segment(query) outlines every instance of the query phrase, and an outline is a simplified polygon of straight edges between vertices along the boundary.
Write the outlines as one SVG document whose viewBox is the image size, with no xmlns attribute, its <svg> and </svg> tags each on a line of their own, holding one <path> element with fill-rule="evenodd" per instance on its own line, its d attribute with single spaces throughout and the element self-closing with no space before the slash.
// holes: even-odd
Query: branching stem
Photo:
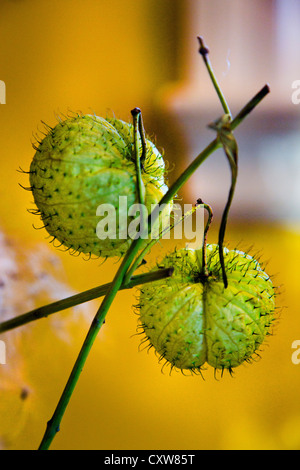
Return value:
<svg viewBox="0 0 300 470">
<path fill-rule="evenodd" d="M 35 320 L 45 318 L 53 314 L 75 306 L 95 299 L 104 296 L 108 291 L 112 283 L 108 283 L 55 302 L 54 302 L 42 307 L 40 307 L 24 314 L 10 319 L 4 322 L 0 323 L 0 333 L 3 333 L 18 327 L 23 326 Z M 172 275 L 172 268 L 170 268 L 137 275 L 132 277 L 128 283 L 122 283 L 120 290 L 126 289 L 130 289 L 138 285 L 159 280 Z"/>
<path fill-rule="evenodd" d="M 49 448 L 56 434 L 59 430 L 61 421 L 69 402 L 87 358 L 100 329 L 104 322 L 107 313 L 118 291 L 121 287 L 125 276 L 134 258 L 138 253 L 143 241 L 142 237 L 133 241 L 129 249 L 125 255 L 112 283 L 95 316 L 71 373 L 61 397 L 51 420 L 48 422 L 45 434 L 40 445 L 39 450 L 45 450 Z M 170 202 L 184 184 L 194 172 L 206 159 L 210 155 L 221 145 L 217 138 L 202 151 L 179 177 L 167 192 L 160 202 L 161 205 Z M 232 129 L 238 126 L 252 109 L 261 101 L 268 92 L 268 88 L 264 87 L 241 111 L 233 121 L 231 127 Z M 159 207 L 155 207 L 152 220 L 155 220 L 159 215 Z M 150 213 L 148 221 L 152 221 Z"/>
<path fill-rule="evenodd" d="M 39 448 L 41 450 L 48 449 L 60 427 L 61 421 L 76 385 L 89 353 L 101 327 L 105 320 L 106 315 L 117 293 L 122 287 L 130 266 L 136 266 L 135 261 L 135 257 L 139 257 L 138 253 L 142 249 L 143 243 L 143 235 L 147 229 L 149 234 L 151 230 L 151 225 L 159 216 L 159 210 L 161 205 L 169 203 L 199 166 L 216 150 L 222 145 L 218 136 L 202 151 L 178 178 L 163 197 L 162 199 L 149 216 L 141 235 L 134 240 L 124 257 L 111 284 L 109 286 L 105 296 L 94 318 L 70 375 L 64 390 L 53 415 L 47 426 L 46 431 Z M 145 139 L 143 144 L 142 122 L 140 119 L 140 112 L 137 107 L 133 114 L 134 120 L 134 143 L 137 171 L 138 198 L 141 203 L 143 200 L 143 192 L 141 176 L 141 169 L 138 145 L 138 131 L 142 142 L 142 160 L 145 156 Z M 269 92 L 269 88 L 265 86 L 240 112 L 237 116 L 231 123 L 231 130 L 237 127 L 242 121 L 263 98 Z M 203 57 L 208 70 L 223 107 L 225 114 L 231 116 L 229 108 L 212 71 L 212 69 L 207 57 L 208 50 L 204 45 L 203 40 L 199 37 L 200 47 L 200 52 Z"/>
<path fill-rule="evenodd" d="M 206 256 L 207 235 L 213 218 L 213 212 L 211 207 L 200 199 L 197 200 L 197 205 L 202 205 L 207 212 L 208 214 L 208 218 L 204 231 L 203 235 L 202 250 L 202 262 L 201 264 L 202 268 L 201 273 L 201 277 L 204 279 L 208 277 L 207 261 Z"/>
</svg>

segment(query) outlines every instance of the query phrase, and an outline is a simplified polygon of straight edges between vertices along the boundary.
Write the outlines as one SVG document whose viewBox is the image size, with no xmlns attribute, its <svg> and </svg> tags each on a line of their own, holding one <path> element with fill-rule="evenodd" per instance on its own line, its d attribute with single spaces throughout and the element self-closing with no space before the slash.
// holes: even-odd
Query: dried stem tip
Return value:
<svg viewBox="0 0 300 470">
<path fill-rule="evenodd" d="M 199 53 L 204 57 L 209 54 L 209 49 L 205 46 L 204 41 L 202 37 L 198 36 L 197 38 L 199 42 L 200 47 L 199 49 Z"/>
<path fill-rule="evenodd" d="M 131 113 L 133 117 L 134 117 L 141 114 L 141 109 L 137 107 L 135 107 L 135 108 L 131 110 Z"/>
</svg>

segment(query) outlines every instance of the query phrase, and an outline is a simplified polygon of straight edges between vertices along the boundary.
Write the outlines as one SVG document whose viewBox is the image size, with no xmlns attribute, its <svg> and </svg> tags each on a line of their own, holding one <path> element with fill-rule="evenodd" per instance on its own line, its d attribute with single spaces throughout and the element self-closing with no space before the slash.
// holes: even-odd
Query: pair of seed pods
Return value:
<svg viewBox="0 0 300 470">
<path fill-rule="evenodd" d="M 202 249 L 180 249 L 169 254 L 158 264 L 158 268 L 173 267 L 174 271 L 172 277 L 146 284 L 140 288 L 139 321 L 150 347 L 154 347 L 160 358 L 175 368 L 200 373 L 206 363 L 214 368 L 229 371 L 246 361 L 250 362 L 269 333 L 275 317 L 275 291 L 270 278 L 254 258 L 243 252 L 224 248 L 223 252 L 228 286 L 224 288 L 218 245 L 206 245 L 207 276 L 203 277 L 203 262 Z M 137 202 L 137 185 L 133 125 L 114 118 L 101 118 L 93 115 L 78 115 L 61 121 L 53 128 L 49 128 L 47 134 L 38 145 L 30 169 L 30 184 L 37 210 L 48 233 L 70 251 L 103 257 L 123 256 L 133 240 L 116 237 L 102 240 L 98 238 L 95 229 L 99 219 L 95 213 L 99 204 L 111 204 L 117 213 L 117 234 L 125 233 L 130 220 L 129 216 L 120 213 L 119 196 L 126 196 L 129 206 Z M 150 140 L 145 139 L 145 152 L 141 169 L 145 204 L 150 214 L 151 205 L 158 204 L 168 189 L 165 183 L 165 164 L 161 154 Z"/>
</svg>

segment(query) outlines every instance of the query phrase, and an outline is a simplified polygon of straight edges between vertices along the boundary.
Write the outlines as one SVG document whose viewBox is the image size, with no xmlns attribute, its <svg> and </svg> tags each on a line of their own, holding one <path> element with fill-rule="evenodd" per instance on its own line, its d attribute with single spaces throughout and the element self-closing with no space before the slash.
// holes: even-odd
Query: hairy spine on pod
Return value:
<svg viewBox="0 0 300 470">
<path fill-rule="evenodd" d="M 32 191 L 37 210 L 33 209 L 32 213 L 40 216 L 46 230 L 52 237 L 52 242 L 57 241 L 73 253 L 84 253 L 103 257 L 114 256 L 121 256 L 126 252 L 132 241 L 127 235 L 127 228 L 132 218 L 126 214 L 119 214 L 119 196 L 127 196 L 127 208 L 137 202 L 136 175 L 133 146 L 133 125 L 114 118 L 104 118 L 88 115 L 77 115 L 60 122 L 53 128 L 47 126 L 47 135 L 33 147 L 36 151 L 29 171 L 30 185 L 28 189 Z M 142 169 L 142 177 L 145 193 L 145 203 L 149 212 L 152 204 L 157 204 L 168 189 L 164 181 L 165 171 L 165 164 L 162 156 L 153 143 L 146 139 L 147 150 Z M 100 219 L 96 214 L 97 207 L 102 204 L 111 204 L 115 209 L 115 221 L 108 222 L 108 227 L 116 225 L 116 236 L 102 240 L 97 237 L 96 228 Z"/>
<path fill-rule="evenodd" d="M 269 277 L 262 269 L 258 261 L 247 254 L 237 250 L 224 250 L 225 260 L 229 286 L 224 289 L 217 245 L 207 245 L 207 264 L 209 275 L 205 280 L 202 274 L 201 250 L 183 249 L 167 255 L 158 267 L 175 267 L 172 278 L 145 285 L 140 290 L 139 325 L 150 347 L 154 347 L 158 355 L 174 368 L 200 373 L 205 363 L 217 369 L 230 371 L 244 362 L 250 362 L 267 336 L 271 333 L 270 328 L 275 318 L 275 290 Z"/>
</svg>

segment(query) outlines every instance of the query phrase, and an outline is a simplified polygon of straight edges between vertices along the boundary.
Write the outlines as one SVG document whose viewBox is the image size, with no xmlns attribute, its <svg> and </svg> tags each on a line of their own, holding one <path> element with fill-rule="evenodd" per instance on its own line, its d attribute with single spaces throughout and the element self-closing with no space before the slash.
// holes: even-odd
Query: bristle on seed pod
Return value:
<svg viewBox="0 0 300 470">
<path fill-rule="evenodd" d="M 128 208 L 137 202 L 136 167 L 133 144 L 133 125 L 114 118 L 103 118 L 92 115 L 77 115 L 60 121 L 54 128 L 47 127 L 47 134 L 38 145 L 30 167 L 30 186 L 38 212 L 48 233 L 71 251 L 105 257 L 122 256 L 127 250 L 132 241 L 127 229 L 133 217 L 128 214 Z M 145 197 L 145 205 L 150 214 L 152 204 L 157 204 L 168 189 L 164 181 L 165 165 L 161 154 L 150 140 L 146 139 L 146 152 L 141 170 Z M 107 234 L 101 240 L 97 233 L 97 227 L 101 219 L 97 213 L 98 206 L 104 208 L 107 203 L 114 211 L 108 214 L 105 221 Z M 126 205 L 120 206 L 120 196 L 126 196 Z M 109 219 L 111 213 L 113 219 Z M 143 143 L 139 142 L 141 148 Z"/>
<path fill-rule="evenodd" d="M 167 255 L 159 265 L 160 268 L 173 267 L 175 272 L 172 277 L 153 283 L 144 284 L 140 291 L 139 320 L 150 346 L 154 347 L 158 355 L 166 360 L 173 368 L 195 372 L 200 372 L 205 363 L 216 369 L 226 369 L 230 371 L 244 362 L 249 362 L 269 333 L 275 317 L 275 292 L 272 282 L 256 260 L 242 251 L 224 249 L 224 257 L 229 287 L 224 288 L 218 252 L 218 245 L 207 245 L 207 277 L 202 276 L 202 250 L 182 249 Z"/>
</svg>

